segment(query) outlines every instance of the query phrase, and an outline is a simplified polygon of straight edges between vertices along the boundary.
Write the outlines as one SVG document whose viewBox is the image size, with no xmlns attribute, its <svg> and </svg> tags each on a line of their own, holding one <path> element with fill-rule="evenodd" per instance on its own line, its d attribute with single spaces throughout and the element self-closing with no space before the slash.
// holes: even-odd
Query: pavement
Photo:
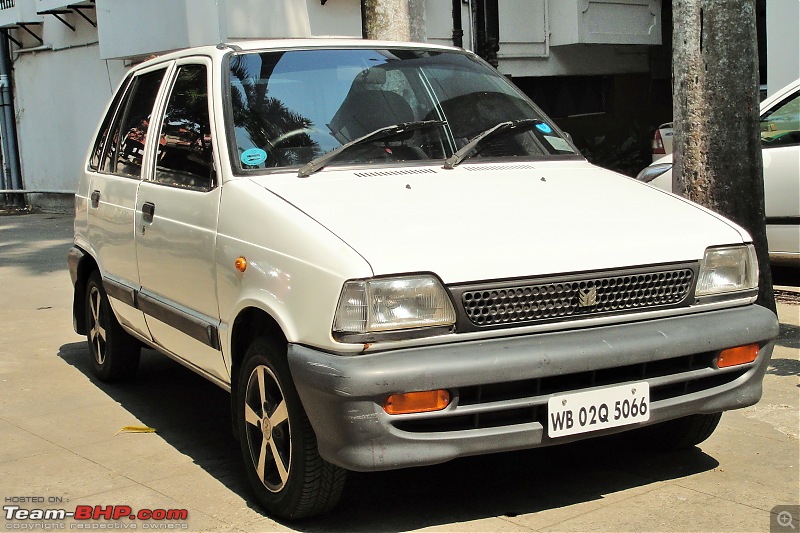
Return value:
<svg viewBox="0 0 800 533">
<path fill-rule="evenodd" d="M 351 474 L 341 504 L 329 515 L 297 523 L 280 523 L 264 515 L 251 501 L 237 446 L 231 436 L 227 393 L 166 358 L 145 350 L 137 379 L 122 385 L 105 385 L 91 377 L 85 340 L 72 330 L 70 281 L 64 256 L 71 243 L 72 221 L 67 215 L 30 214 L 0 217 L 0 494 L 4 508 L 0 520 L 2 531 L 70 529 L 173 529 L 191 531 L 490 531 L 507 532 L 568 531 L 797 531 L 800 499 L 799 447 L 800 361 L 800 302 L 796 270 L 783 285 L 778 309 L 782 329 L 764 385 L 764 398 L 755 406 L 725 414 L 717 431 L 705 443 L 688 451 L 659 454 L 638 447 L 622 435 L 556 447 L 462 459 L 437 466 L 373 474 Z M 116 510 L 187 510 L 187 518 L 174 521 L 104 520 L 42 519 L 33 509 L 93 512 L 94 507 L 121 506 Z M 116 433 L 125 426 L 151 426 L 153 433 Z M 21 520 L 20 509 L 34 519 Z"/>
</svg>

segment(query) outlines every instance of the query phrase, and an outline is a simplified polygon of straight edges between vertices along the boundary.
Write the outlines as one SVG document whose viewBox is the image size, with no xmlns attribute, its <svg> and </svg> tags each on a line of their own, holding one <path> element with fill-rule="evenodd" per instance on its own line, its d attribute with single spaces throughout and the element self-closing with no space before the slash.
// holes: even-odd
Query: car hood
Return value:
<svg viewBox="0 0 800 533">
<path fill-rule="evenodd" d="M 355 171 L 329 169 L 304 179 L 286 175 L 261 176 L 251 179 L 321 223 L 367 260 L 376 275 L 433 271 L 446 283 L 542 275 L 701 259 L 706 246 L 741 243 L 741 235 L 733 226 L 690 203 L 626 177 L 578 161 L 525 164 L 466 164 L 451 170 L 433 167 Z"/>
</svg>

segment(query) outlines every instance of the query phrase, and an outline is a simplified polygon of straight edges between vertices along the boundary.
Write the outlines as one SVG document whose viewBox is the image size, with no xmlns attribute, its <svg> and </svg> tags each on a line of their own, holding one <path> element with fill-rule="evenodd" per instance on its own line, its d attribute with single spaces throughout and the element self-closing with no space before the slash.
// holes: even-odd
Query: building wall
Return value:
<svg viewBox="0 0 800 533">
<path fill-rule="evenodd" d="M 767 94 L 771 95 L 796 79 L 800 78 L 800 0 L 767 0 Z"/>
<path fill-rule="evenodd" d="M 19 56 L 14 65 L 16 106 L 20 157 L 25 187 L 29 190 L 45 190 L 68 191 L 75 190 L 78 178 L 88 147 L 105 106 L 124 73 L 122 62 L 107 62 L 100 60 L 98 44 L 91 44 L 67 49 L 27 53 Z M 44 196 L 28 199 L 33 203 L 49 205 L 54 198 Z"/>
</svg>

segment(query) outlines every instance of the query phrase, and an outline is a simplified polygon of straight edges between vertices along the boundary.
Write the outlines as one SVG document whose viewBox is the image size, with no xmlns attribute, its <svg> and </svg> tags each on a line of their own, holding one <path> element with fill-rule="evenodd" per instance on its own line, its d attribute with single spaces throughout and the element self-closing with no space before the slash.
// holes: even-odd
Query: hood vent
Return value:
<svg viewBox="0 0 800 533">
<path fill-rule="evenodd" d="M 532 170 L 537 168 L 531 164 L 502 164 L 500 165 L 488 165 L 464 166 L 463 169 L 470 171 L 479 171 L 483 172 L 488 171 L 497 171 L 520 170 Z"/>
<path fill-rule="evenodd" d="M 395 176 L 408 175 L 431 174 L 436 174 L 435 170 L 428 168 L 423 168 L 421 169 L 411 169 L 393 170 L 379 171 L 359 172 L 355 172 L 354 175 L 358 177 L 376 177 Z"/>
</svg>

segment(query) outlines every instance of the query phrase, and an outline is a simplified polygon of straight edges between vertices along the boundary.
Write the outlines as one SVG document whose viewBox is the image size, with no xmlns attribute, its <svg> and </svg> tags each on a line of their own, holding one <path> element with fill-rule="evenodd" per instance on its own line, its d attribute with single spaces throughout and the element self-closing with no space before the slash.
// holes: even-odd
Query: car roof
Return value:
<svg viewBox="0 0 800 533">
<path fill-rule="evenodd" d="M 192 56 L 201 56 L 218 57 L 233 52 L 240 52 L 280 50 L 303 50 L 347 48 L 380 49 L 398 49 L 396 48 L 442 51 L 465 51 L 462 49 L 448 46 L 414 42 L 368 40 L 363 39 L 327 37 L 329 38 L 297 39 L 273 39 L 228 41 L 212 46 L 203 46 L 184 49 L 153 57 L 135 66 L 132 70 L 137 71 L 164 62 Z"/>
<path fill-rule="evenodd" d="M 760 113 L 763 113 L 776 103 L 784 99 L 787 95 L 800 89 L 800 77 L 774 93 L 761 102 L 760 107 Z"/>
</svg>

